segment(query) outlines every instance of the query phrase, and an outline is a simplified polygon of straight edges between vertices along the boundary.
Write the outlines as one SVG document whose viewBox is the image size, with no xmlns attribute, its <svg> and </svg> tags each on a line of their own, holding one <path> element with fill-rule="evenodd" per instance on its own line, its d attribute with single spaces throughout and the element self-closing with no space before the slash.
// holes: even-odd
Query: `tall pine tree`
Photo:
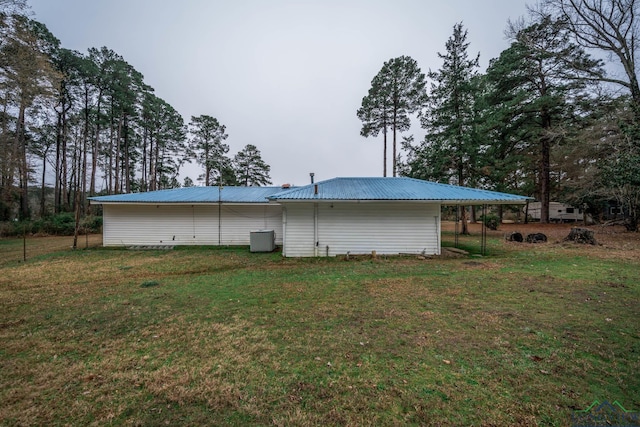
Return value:
<svg viewBox="0 0 640 427">
<path fill-rule="evenodd" d="M 383 176 L 387 176 L 387 132 L 391 129 L 393 136 L 393 176 L 397 175 L 397 133 L 409 130 L 411 123 L 410 116 L 421 108 L 425 99 L 425 76 L 421 71 L 416 61 L 408 56 L 402 56 L 386 61 L 378 74 L 373 79 L 368 94 L 363 98 L 361 106 L 357 113 L 358 118 L 363 122 L 361 135 L 366 137 L 375 136 L 382 132 L 384 137 L 383 158 Z"/>
<path fill-rule="evenodd" d="M 255 145 L 249 144 L 234 156 L 234 165 L 238 182 L 244 186 L 261 186 L 271 184 L 271 179 L 269 175 L 270 170 L 270 166 L 264 162 L 259 151 Z"/>
<path fill-rule="evenodd" d="M 526 153 L 535 161 L 531 166 L 529 175 L 535 184 L 535 193 L 541 204 L 541 222 L 549 222 L 549 208 L 552 189 L 551 175 L 552 171 L 551 154 L 554 146 L 562 143 L 564 132 L 563 127 L 569 124 L 574 116 L 579 114 L 579 100 L 594 75 L 602 72 L 599 61 L 594 60 L 581 48 L 572 42 L 565 23 L 544 15 L 539 21 L 520 29 L 516 28 L 512 31 L 513 43 L 489 67 L 487 74 L 495 84 L 494 109 L 503 111 L 504 126 L 518 132 L 524 141 Z M 521 126 L 513 126 L 514 122 L 520 122 Z"/>
<path fill-rule="evenodd" d="M 192 136 L 190 149 L 193 157 L 204 169 L 203 178 L 205 185 L 221 184 L 229 174 L 228 171 L 231 167 L 230 160 L 226 155 L 229 150 L 229 146 L 223 142 L 228 136 L 225 132 L 226 127 L 220 123 L 217 119 L 207 115 L 202 115 L 198 116 L 192 116 L 189 126 L 189 130 Z"/>
<path fill-rule="evenodd" d="M 454 26 L 452 35 L 446 43 L 446 54 L 438 54 L 443 61 L 442 67 L 437 71 L 431 71 L 428 75 L 432 81 L 427 104 L 421 117 L 422 125 L 426 132 L 425 139 L 412 160 L 429 165 L 424 171 L 426 175 L 421 178 L 434 179 L 465 186 L 474 173 L 478 149 L 478 142 L 474 132 L 475 117 L 474 102 L 477 92 L 474 81 L 479 65 L 479 54 L 470 59 L 468 52 L 467 32 L 459 22 Z M 462 233 L 467 235 L 466 210 L 461 207 Z"/>
</svg>

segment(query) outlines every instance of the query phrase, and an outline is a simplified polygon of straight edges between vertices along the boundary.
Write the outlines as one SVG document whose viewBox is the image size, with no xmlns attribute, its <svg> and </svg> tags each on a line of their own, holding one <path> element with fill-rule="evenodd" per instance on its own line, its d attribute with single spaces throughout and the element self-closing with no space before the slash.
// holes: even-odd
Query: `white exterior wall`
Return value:
<svg viewBox="0 0 640 427">
<path fill-rule="evenodd" d="M 440 254 L 440 204 L 397 202 L 335 202 L 333 203 L 285 203 L 285 222 L 284 230 L 286 234 L 284 238 L 283 255 L 288 257 L 321 256 L 333 256 L 346 253 L 357 254 L 370 253 L 375 250 L 377 254 L 419 253 Z"/>
<path fill-rule="evenodd" d="M 282 208 L 278 205 L 224 205 L 220 206 L 221 218 L 219 222 L 219 205 L 161 205 L 103 204 L 103 246 L 160 245 L 250 245 L 250 231 L 265 229 L 275 229 L 276 244 L 282 244 Z M 222 233 L 217 231 L 220 222 Z"/>
<path fill-rule="evenodd" d="M 278 205 L 227 205 L 223 204 L 221 208 L 222 218 L 221 235 L 222 245 L 250 245 L 250 232 L 258 230 L 274 230 L 276 240 L 276 244 L 281 245 L 283 236 L 282 229 L 282 207 Z"/>
<path fill-rule="evenodd" d="M 312 203 L 297 203 L 295 204 L 289 204 L 283 207 L 283 232 L 285 233 L 283 245 L 283 256 L 290 257 L 311 257 L 315 255 L 314 240 L 314 208 Z"/>
</svg>

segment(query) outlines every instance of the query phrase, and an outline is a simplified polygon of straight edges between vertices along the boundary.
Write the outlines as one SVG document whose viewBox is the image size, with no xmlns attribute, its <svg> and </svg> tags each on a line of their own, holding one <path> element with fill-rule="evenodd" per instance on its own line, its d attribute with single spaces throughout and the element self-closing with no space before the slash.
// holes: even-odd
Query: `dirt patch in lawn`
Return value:
<svg viewBox="0 0 640 427">
<path fill-rule="evenodd" d="M 622 226 L 609 226 L 595 225 L 585 226 L 580 223 L 547 224 L 533 223 L 526 224 L 520 223 L 509 223 L 500 225 L 498 230 L 487 230 L 487 237 L 502 238 L 507 249 L 531 248 L 540 245 L 547 247 L 562 247 L 586 253 L 597 254 L 598 257 L 610 258 L 637 259 L 640 255 L 640 233 L 629 232 Z M 593 231 L 598 245 L 581 244 L 568 241 L 563 241 L 574 227 L 586 228 Z M 537 233 L 544 233 L 547 237 L 547 242 L 534 244 L 518 242 L 506 242 L 506 237 L 515 232 L 521 233 L 525 237 L 530 234 Z M 469 224 L 469 230 L 472 236 L 480 236 L 482 230 L 480 222 L 475 224 Z M 454 233 L 455 229 L 455 222 L 442 221 L 442 232 Z"/>
</svg>

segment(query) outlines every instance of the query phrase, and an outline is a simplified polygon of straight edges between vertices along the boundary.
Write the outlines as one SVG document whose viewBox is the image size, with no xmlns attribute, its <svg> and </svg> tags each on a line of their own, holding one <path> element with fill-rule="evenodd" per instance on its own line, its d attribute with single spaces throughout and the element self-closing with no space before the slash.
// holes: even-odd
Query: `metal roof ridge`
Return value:
<svg viewBox="0 0 640 427">
<path fill-rule="evenodd" d="M 415 196 L 413 191 L 456 191 L 457 195 L 451 198 L 445 198 L 440 200 L 456 200 L 460 201 L 487 200 L 504 202 L 511 201 L 523 202 L 532 198 L 504 192 L 425 180 L 409 177 L 336 177 L 275 193 L 267 197 L 270 200 L 314 200 L 318 199 L 327 200 L 327 194 L 320 196 L 314 191 L 313 195 L 307 194 L 316 187 L 321 188 L 327 186 L 328 194 L 335 194 L 329 199 L 339 200 L 439 200 L 437 196 L 433 199 Z M 359 190 L 366 192 L 375 192 L 382 189 L 383 192 L 395 192 L 396 187 L 391 184 L 403 182 L 417 187 L 412 188 L 401 185 L 398 189 L 404 191 L 393 197 L 374 195 L 369 194 L 365 197 L 355 195 L 347 196 L 336 196 L 341 182 L 351 186 L 353 182 L 363 183 Z M 384 183 L 391 185 L 390 187 Z"/>
</svg>

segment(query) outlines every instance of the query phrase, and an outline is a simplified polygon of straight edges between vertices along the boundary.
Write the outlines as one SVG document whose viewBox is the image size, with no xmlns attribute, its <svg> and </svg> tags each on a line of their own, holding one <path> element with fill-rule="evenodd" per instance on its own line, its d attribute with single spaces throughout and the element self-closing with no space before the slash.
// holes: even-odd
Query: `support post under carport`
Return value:
<svg viewBox="0 0 640 427">
<path fill-rule="evenodd" d="M 484 256 L 486 255 L 487 237 L 486 217 L 487 213 L 487 205 L 483 203 L 482 207 L 481 230 L 481 255 Z"/>
<path fill-rule="evenodd" d="M 454 233 L 454 247 L 458 249 L 459 243 L 459 235 L 458 231 L 459 217 L 459 212 L 460 206 L 458 205 L 455 210 L 456 211 L 456 215 Z"/>
</svg>

